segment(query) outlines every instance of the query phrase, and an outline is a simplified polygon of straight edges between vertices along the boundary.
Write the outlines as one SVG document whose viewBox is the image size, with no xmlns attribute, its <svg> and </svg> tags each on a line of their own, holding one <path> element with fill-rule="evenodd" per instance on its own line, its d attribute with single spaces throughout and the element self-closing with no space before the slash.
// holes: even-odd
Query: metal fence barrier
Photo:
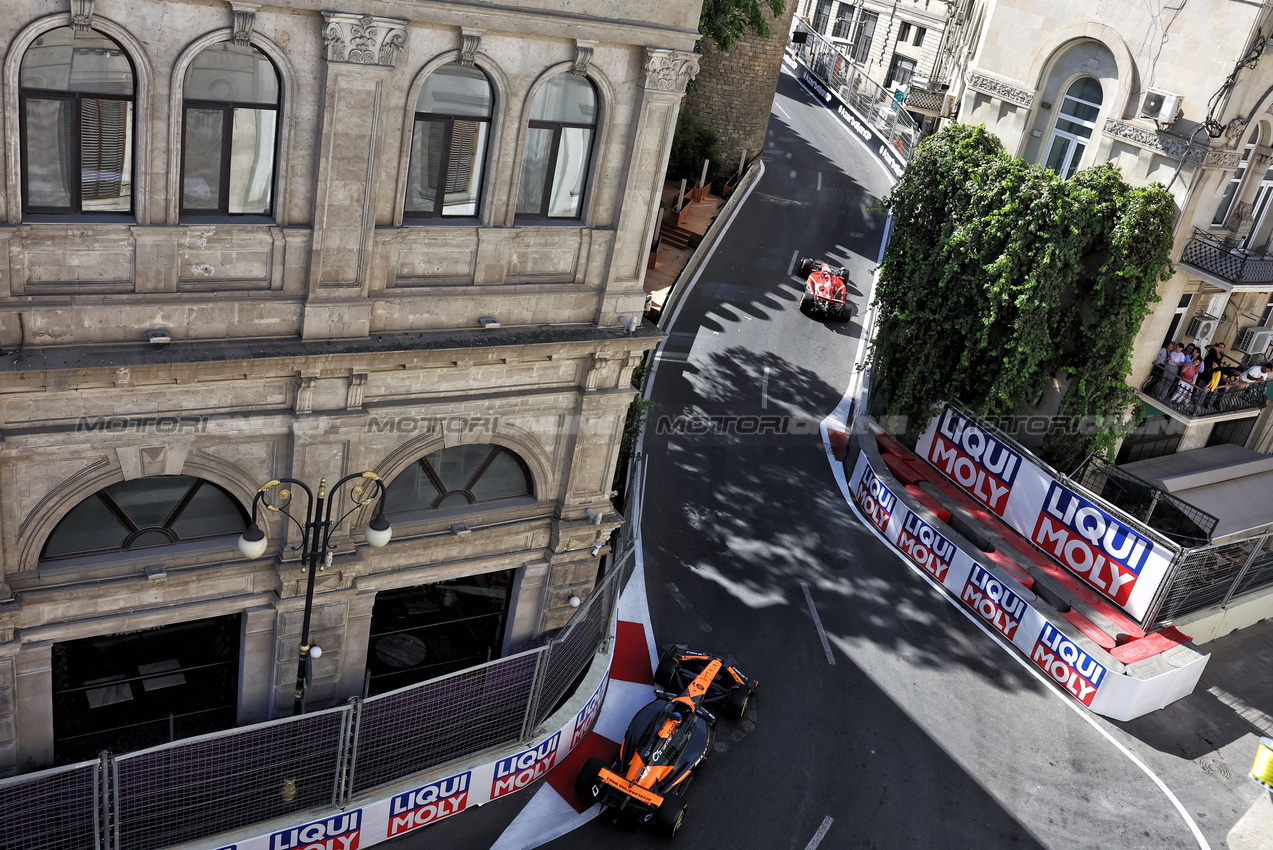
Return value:
<svg viewBox="0 0 1273 850">
<path fill-rule="evenodd" d="M 340 707 L 196 737 L 122 755 L 0 780 L 0 849 L 9 850 L 154 850 L 242 829 L 300 811 L 348 803 L 354 795 L 497 748 L 529 740 L 607 645 L 621 584 L 621 557 L 558 634 L 536 649 L 368 699 L 356 698 Z"/>
<path fill-rule="evenodd" d="M 912 158 L 914 145 L 920 140 L 920 129 L 913 118 L 895 98 L 894 94 L 868 77 L 841 46 L 828 40 L 813 29 L 809 23 L 801 19 L 804 28 L 809 28 L 805 43 L 790 45 L 804 64 L 827 83 L 829 88 L 848 104 L 889 142 L 906 162 Z"/>
<path fill-rule="evenodd" d="M 1166 624 L 1174 619 L 1203 609 L 1226 605 L 1234 598 L 1273 584 L 1273 531 L 1259 536 L 1186 550 L 1179 560 L 1155 619 L 1155 625 Z"/>
<path fill-rule="evenodd" d="M 9 850 L 59 850 L 66 848 L 101 847 L 104 773 L 101 761 L 91 761 L 0 780 L 0 837 L 0 846 Z"/>
</svg>

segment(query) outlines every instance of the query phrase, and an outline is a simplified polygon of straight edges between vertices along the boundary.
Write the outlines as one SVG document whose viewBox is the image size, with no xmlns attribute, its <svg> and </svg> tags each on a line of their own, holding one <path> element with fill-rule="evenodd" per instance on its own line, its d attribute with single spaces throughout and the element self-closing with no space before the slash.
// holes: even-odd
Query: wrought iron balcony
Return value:
<svg viewBox="0 0 1273 850">
<path fill-rule="evenodd" d="M 1157 365 L 1141 388 L 1143 394 L 1154 399 L 1155 406 L 1165 406 L 1192 419 L 1264 408 L 1266 399 L 1263 384 L 1240 386 L 1223 386 L 1212 392 L 1201 386 L 1182 387 L 1179 379 L 1174 375 L 1167 374 Z"/>
<path fill-rule="evenodd" d="M 1227 282 L 1233 286 L 1248 286 L 1273 285 L 1273 256 L 1251 252 L 1239 247 L 1232 240 L 1219 237 L 1199 228 L 1195 228 L 1193 237 L 1183 250 L 1180 262 Z"/>
<path fill-rule="evenodd" d="M 934 116 L 940 116 L 946 93 L 926 89 L 921 87 L 913 86 L 907 91 L 904 101 L 904 108 L 913 111 Z"/>
</svg>

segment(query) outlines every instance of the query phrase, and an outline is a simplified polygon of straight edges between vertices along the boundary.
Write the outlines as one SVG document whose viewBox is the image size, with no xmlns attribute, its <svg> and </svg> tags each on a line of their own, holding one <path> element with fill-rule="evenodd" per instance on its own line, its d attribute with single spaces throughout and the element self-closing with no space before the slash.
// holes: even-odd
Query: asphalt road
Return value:
<svg viewBox="0 0 1273 850">
<path fill-rule="evenodd" d="M 850 381 L 866 288 L 885 224 L 877 201 L 889 189 L 883 171 L 820 104 L 784 72 L 775 98 L 763 177 L 723 238 L 681 311 L 659 363 L 645 442 L 648 469 L 643 524 L 645 567 L 654 632 L 662 646 L 675 641 L 724 655 L 761 684 L 744 721 L 721 720 L 714 755 L 688 793 L 689 809 L 677 843 L 702 848 L 1078 848 L 1187 848 L 1201 846 L 1167 794 L 1111 740 L 1111 735 L 1163 777 L 1215 849 L 1254 796 L 1243 787 L 1218 785 L 1167 742 L 1179 739 L 1153 723 L 1120 727 L 1080 711 L 1035 677 L 871 535 L 849 512 L 829 470 L 815 424 L 837 404 Z M 847 324 L 823 323 L 798 312 L 800 282 L 789 273 L 797 253 L 847 265 L 856 288 L 857 316 Z M 499 802 L 428 829 L 428 847 L 489 846 L 517 807 Z M 553 849 L 652 847 L 658 838 L 617 828 L 602 817 L 546 846 Z M 673 433 L 681 415 L 714 417 L 711 434 Z M 828 660 L 809 602 L 826 632 Z"/>
</svg>

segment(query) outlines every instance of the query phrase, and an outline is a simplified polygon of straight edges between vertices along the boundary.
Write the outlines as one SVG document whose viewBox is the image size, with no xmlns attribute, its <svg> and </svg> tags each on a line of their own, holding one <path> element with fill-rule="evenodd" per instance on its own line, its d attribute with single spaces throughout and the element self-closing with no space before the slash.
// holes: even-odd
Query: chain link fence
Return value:
<svg viewBox="0 0 1273 850">
<path fill-rule="evenodd" d="M 1165 624 L 1179 617 L 1204 609 L 1226 605 L 1231 599 L 1273 584 L 1273 531 L 1258 536 L 1186 550 L 1179 559 L 1155 619 L 1155 626 Z"/>
<path fill-rule="evenodd" d="M 0 780 L 0 847 L 4 850 L 153 850 L 211 837 L 296 813 L 348 803 L 353 796 L 453 762 L 516 743 L 527 744 L 607 645 L 621 586 L 621 556 L 559 633 L 536 649 L 368 699 L 354 698 L 346 706 L 201 736 L 127 754 Z"/>
</svg>

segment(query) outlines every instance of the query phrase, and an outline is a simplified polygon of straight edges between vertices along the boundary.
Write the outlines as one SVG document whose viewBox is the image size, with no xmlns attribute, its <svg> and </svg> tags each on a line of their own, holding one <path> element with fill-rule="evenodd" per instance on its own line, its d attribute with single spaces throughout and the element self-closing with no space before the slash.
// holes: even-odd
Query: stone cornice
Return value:
<svg viewBox="0 0 1273 850">
<path fill-rule="evenodd" d="M 398 53 L 407 45 L 406 20 L 324 11 L 325 22 L 323 32 L 327 62 L 332 63 L 343 63 L 395 68 Z"/>
<path fill-rule="evenodd" d="M 1225 149 L 1214 149 L 1191 144 L 1179 137 L 1160 133 L 1110 118 L 1106 120 L 1102 129 L 1104 135 L 1177 159 L 1211 168 L 1227 169 L 1236 168 L 1240 160 L 1240 154 L 1236 151 Z"/>
<path fill-rule="evenodd" d="M 1032 105 L 1035 96 L 1035 92 L 1022 88 L 1018 85 L 991 77 L 979 72 L 968 73 L 966 80 L 967 87 L 981 93 L 986 94 L 1012 104 L 1028 108 Z"/>
</svg>

